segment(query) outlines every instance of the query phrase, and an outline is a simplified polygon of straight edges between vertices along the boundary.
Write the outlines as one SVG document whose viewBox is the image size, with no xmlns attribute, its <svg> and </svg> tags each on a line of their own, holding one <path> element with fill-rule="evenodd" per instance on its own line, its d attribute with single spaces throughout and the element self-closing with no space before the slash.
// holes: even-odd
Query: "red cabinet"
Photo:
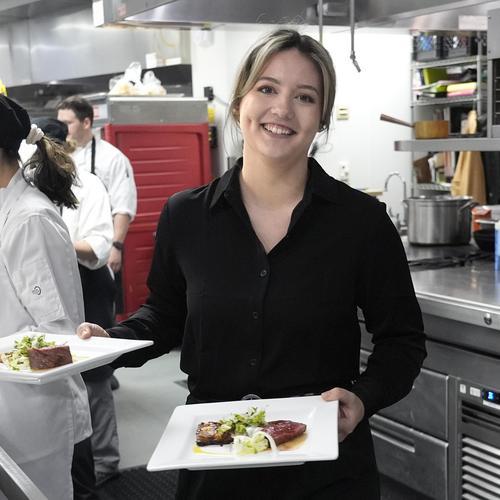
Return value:
<svg viewBox="0 0 500 500">
<path fill-rule="evenodd" d="M 212 179 L 208 138 L 208 124 L 177 124 L 121 125 L 106 124 L 104 128 L 104 139 L 116 146 L 130 159 L 133 168 L 138 197 L 136 217 L 130 226 L 124 249 L 124 262 L 122 271 L 124 298 L 124 318 L 132 313 L 145 301 L 148 292 L 146 284 L 153 252 L 155 231 L 160 213 L 169 196 L 176 192 L 208 183 Z"/>
</svg>

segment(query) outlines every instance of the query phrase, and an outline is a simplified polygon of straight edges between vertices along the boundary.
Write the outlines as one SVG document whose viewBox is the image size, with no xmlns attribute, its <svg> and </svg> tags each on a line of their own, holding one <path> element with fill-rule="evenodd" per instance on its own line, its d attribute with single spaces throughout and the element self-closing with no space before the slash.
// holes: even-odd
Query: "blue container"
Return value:
<svg viewBox="0 0 500 500">
<path fill-rule="evenodd" d="M 500 221 L 495 222 L 495 271 L 500 271 Z"/>
</svg>

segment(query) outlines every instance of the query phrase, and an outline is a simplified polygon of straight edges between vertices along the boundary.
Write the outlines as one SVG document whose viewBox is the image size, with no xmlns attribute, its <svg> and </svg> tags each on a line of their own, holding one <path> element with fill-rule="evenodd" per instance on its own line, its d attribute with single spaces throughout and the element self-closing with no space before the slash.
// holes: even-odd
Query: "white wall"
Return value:
<svg viewBox="0 0 500 500">
<path fill-rule="evenodd" d="M 409 188 L 411 179 L 411 157 L 409 153 L 394 152 L 393 144 L 394 140 L 411 138 L 411 129 L 379 121 L 380 113 L 391 114 L 410 122 L 410 84 L 411 36 L 404 30 L 361 29 L 356 32 L 355 45 L 357 59 L 362 70 L 359 74 L 350 61 L 350 34 L 348 30 L 336 28 L 324 28 L 323 43 L 331 53 L 337 72 L 337 89 L 336 106 L 348 106 L 350 118 L 346 121 L 336 121 L 335 114 L 327 141 L 317 154 L 317 158 L 327 172 L 338 178 L 340 161 L 347 162 L 350 169 L 350 185 L 360 188 L 383 188 L 384 181 L 389 172 L 399 171 L 407 181 Z M 191 52 L 194 96 L 203 96 L 203 86 L 213 86 L 216 96 L 226 102 L 229 100 L 235 75 L 239 65 L 250 46 L 264 33 L 271 30 L 271 25 L 250 27 L 217 29 L 212 32 L 212 40 L 199 41 L 197 34 L 193 31 Z M 381 197 L 396 212 L 402 213 L 402 188 L 394 178 L 390 184 L 390 191 Z M 235 154 L 235 148 L 231 143 L 229 129 L 225 129 L 225 147 L 219 142 L 218 156 L 220 172 L 226 168 L 226 156 Z M 219 127 L 220 139 L 224 130 L 225 106 L 216 100 L 216 121 Z M 317 28 L 308 27 L 301 31 L 317 38 Z M 321 142 L 325 142 L 326 138 L 322 137 Z"/>
</svg>

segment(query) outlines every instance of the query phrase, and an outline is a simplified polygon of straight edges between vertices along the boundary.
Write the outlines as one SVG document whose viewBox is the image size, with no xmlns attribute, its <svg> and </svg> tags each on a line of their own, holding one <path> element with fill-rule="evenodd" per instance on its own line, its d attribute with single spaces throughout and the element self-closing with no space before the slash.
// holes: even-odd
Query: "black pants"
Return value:
<svg viewBox="0 0 500 500">
<path fill-rule="evenodd" d="M 117 314 L 121 314 L 125 312 L 124 300 L 123 281 L 123 277 L 121 269 L 115 275 L 114 281 L 116 289 L 115 308 Z M 123 254 L 122 257 L 123 259 Z"/>
<path fill-rule="evenodd" d="M 96 270 L 91 270 L 83 266 L 79 265 L 79 269 L 83 292 L 85 316 L 85 321 L 97 324 L 105 329 L 114 326 L 114 321 L 116 289 L 115 283 L 106 265 Z M 108 366 L 103 366 L 82 373 L 84 381 L 88 380 L 93 381 L 98 381 L 110 378 L 113 372 Z"/>
<path fill-rule="evenodd" d="M 99 498 L 95 490 L 95 479 L 92 452 L 90 438 L 87 438 L 79 443 L 75 444 L 71 472 L 72 472 L 73 488 L 74 492 L 73 496 L 74 500 L 98 500 Z"/>
<path fill-rule="evenodd" d="M 79 265 L 79 269 L 83 292 L 85 315 L 85 320 L 99 325 L 103 328 L 111 328 L 114 324 L 114 314 L 116 291 L 116 286 L 107 265 L 95 270 L 91 270 L 83 266 Z"/>
</svg>

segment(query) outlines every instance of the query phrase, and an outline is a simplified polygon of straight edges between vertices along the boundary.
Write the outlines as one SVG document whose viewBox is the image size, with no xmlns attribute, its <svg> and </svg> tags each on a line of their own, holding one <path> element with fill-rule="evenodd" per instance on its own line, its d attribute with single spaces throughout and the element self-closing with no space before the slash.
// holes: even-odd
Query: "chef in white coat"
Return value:
<svg viewBox="0 0 500 500">
<path fill-rule="evenodd" d="M 68 139 L 74 141 L 77 147 L 72 156 L 77 168 L 86 170 L 98 176 L 106 187 L 110 200 L 114 228 L 113 245 L 108 263 L 114 273 L 118 273 L 122 266 L 122 249 L 130 224 L 136 215 L 137 205 L 137 193 L 132 166 L 129 160 L 121 151 L 111 144 L 93 133 L 94 110 L 91 104 L 80 96 L 71 96 L 60 103 L 57 108 L 58 112 L 57 118 L 68 126 Z"/>
<path fill-rule="evenodd" d="M 0 96 L 0 288 L 2 297 L 0 301 L 1 337 L 20 331 L 39 331 L 66 334 L 73 331 L 84 316 L 82 294 L 75 251 L 67 230 L 55 205 L 75 206 L 76 200 L 71 190 L 74 174 L 74 167 L 71 161 L 63 161 L 68 157 L 36 128 L 32 128 L 26 111 L 7 97 Z M 65 378 L 40 386 L 0 381 L 0 444 L 13 459 L 50 500 L 71 500 L 73 496 L 71 467 L 74 444 L 90 436 L 91 430 L 87 393 L 80 375 Z M 37 143 L 38 152 L 24 169 L 20 168 L 18 151 L 21 140 Z"/>
</svg>

